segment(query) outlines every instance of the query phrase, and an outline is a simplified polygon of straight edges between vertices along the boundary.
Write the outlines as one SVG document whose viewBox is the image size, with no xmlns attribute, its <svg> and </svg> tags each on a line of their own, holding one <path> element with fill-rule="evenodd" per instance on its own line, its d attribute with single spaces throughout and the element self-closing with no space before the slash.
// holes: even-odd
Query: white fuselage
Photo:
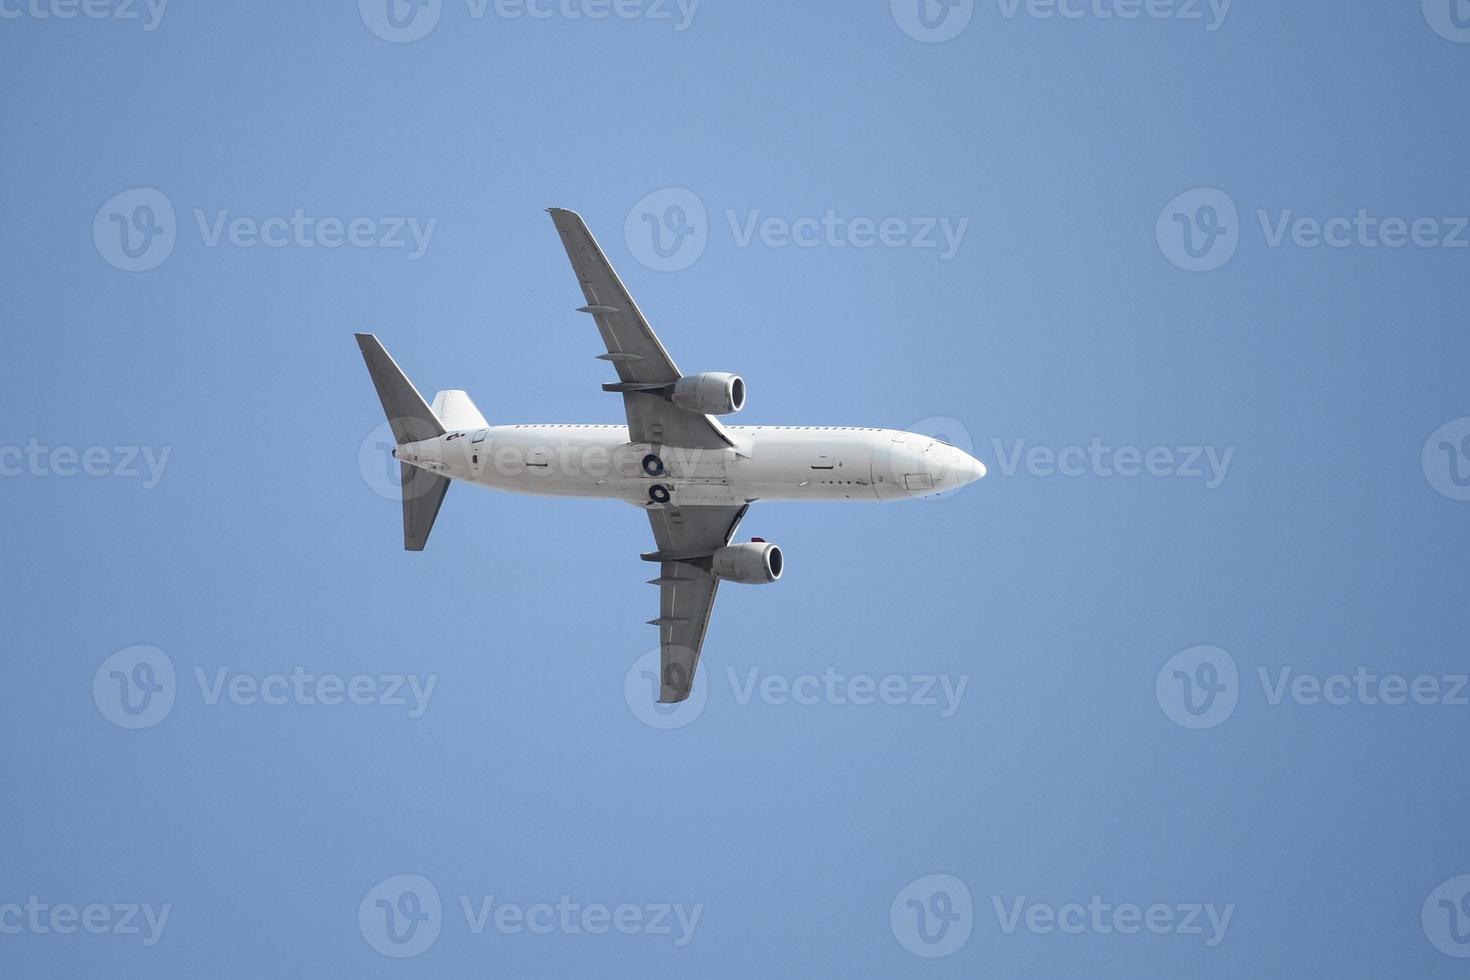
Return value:
<svg viewBox="0 0 1470 980">
<path fill-rule="evenodd" d="M 985 476 L 985 466 L 961 450 L 929 436 L 895 430 L 832 426 L 727 426 L 734 448 L 687 449 L 630 443 L 626 425 L 509 425 L 450 431 L 441 437 L 400 445 L 394 453 L 400 460 L 441 475 L 506 491 L 538 495 L 621 499 L 636 505 L 730 505 L 756 500 L 859 501 L 879 502 L 926 496 L 951 490 Z"/>
</svg>

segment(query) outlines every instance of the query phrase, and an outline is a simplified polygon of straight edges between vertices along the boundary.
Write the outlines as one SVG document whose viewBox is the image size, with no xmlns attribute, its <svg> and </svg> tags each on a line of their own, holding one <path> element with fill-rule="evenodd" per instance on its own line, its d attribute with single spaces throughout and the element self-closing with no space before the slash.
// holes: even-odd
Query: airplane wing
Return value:
<svg viewBox="0 0 1470 980">
<path fill-rule="evenodd" d="M 570 210 L 551 208 L 551 214 L 588 304 L 578 310 L 593 315 L 607 351 L 598 358 L 611 362 L 616 370 L 620 381 L 603 389 L 623 393 L 630 435 L 632 442 L 691 448 L 722 449 L 735 445 L 723 428 L 709 416 L 680 409 L 656 390 L 674 384 L 681 374 L 601 250 L 582 218 Z"/>
<path fill-rule="evenodd" d="M 661 659 L 661 703 L 683 702 L 689 696 L 719 581 L 710 571 L 708 557 L 730 541 L 749 506 L 656 507 L 647 511 L 659 551 L 642 556 L 647 560 L 660 562 L 660 577 L 649 581 L 660 586 L 660 616 L 649 623 L 659 627 Z"/>
</svg>

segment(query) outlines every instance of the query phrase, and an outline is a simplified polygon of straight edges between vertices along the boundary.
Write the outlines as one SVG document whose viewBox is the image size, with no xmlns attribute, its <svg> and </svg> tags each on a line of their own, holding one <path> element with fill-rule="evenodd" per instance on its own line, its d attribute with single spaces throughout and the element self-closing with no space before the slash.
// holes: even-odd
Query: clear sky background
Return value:
<svg viewBox="0 0 1470 980">
<path fill-rule="evenodd" d="M 700 4 L 694 12 L 632 0 L 604 20 L 591 0 L 516 18 L 449 0 L 394 29 L 375 3 L 170 3 L 161 16 L 56 19 L 46 0 L 0 1 L 0 129 L 5 654 L 0 660 L 0 973 L 6 976 L 1357 977 L 1462 975 L 1470 936 L 1464 747 L 1470 708 L 1448 696 L 1466 669 L 1470 445 L 1467 302 L 1466 195 L 1469 55 L 1446 5 L 1236 2 L 1224 15 L 1055 18 L 991 1 L 921 21 L 909 3 Z M 655 640 L 646 519 L 622 503 L 542 500 L 453 487 L 426 552 L 405 555 L 374 434 L 383 418 L 351 334 L 375 331 L 423 391 L 466 387 L 492 422 L 621 422 L 594 328 L 544 206 L 580 210 L 682 368 L 741 372 L 751 392 L 741 423 L 924 427 L 971 446 L 991 475 L 949 499 L 878 506 L 756 505 L 741 530 L 782 544 L 789 570 L 777 586 L 724 588 L 705 651 L 698 716 L 654 714 L 624 683 Z M 426 704 L 332 704 L 211 695 L 216 680 L 406 675 L 434 686 Z M 1267 233 L 1283 219 L 1353 217 L 1360 211 L 1422 224 L 1418 243 L 1312 247 Z M 1272 692 L 1286 675 L 1436 677 L 1437 703 L 1386 705 L 1355 687 L 1339 706 Z M 622 905 L 699 907 L 694 930 L 588 933 L 579 916 Z M 1166 934 L 1117 934 L 1109 911 L 1064 935 L 1045 914 L 1092 902 L 1168 907 Z M 315 229 L 270 248 L 210 232 L 224 219 L 290 217 L 299 209 Z M 378 241 L 400 217 L 435 223 L 424 249 L 323 244 L 327 217 Z M 845 223 L 785 246 L 779 228 L 832 212 L 844 221 L 898 219 L 886 245 Z M 155 670 L 154 718 L 120 710 L 117 679 L 149 681 L 136 657 Z M 566 898 L 579 911 L 544 934 L 514 930 L 515 914 Z M 116 928 L 127 902 L 170 911 L 157 941 Z M 694 232 L 663 272 L 643 218 Z M 745 684 L 835 676 L 808 705 Z M 1193 902 L 1231 911 L 1224 935 L 1178 929 Z M 98 933 L 57 934 L 54 905 L 94 911 Z M 923 246 L 928 218 L 964 232 L 954 253 Z M 462 909 L 490 899 L 512 925 L 476 930 Z M 852 704 L 848 693 L 885 680 L 903 703 Z M 1116 475 L 1134 448 L 1165 475 Z M 1101 445 L 1058 473 L 1044 453 Z"/>
</svg>

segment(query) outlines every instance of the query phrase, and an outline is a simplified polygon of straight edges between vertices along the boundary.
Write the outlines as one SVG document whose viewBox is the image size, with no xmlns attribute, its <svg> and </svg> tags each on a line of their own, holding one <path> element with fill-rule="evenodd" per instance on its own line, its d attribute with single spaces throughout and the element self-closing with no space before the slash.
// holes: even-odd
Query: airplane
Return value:
<svg viewBox="0 0 1470 980">
<path fill-rule="evenodd" d="M 677 703 L 689 697 L 719 583 L 768 584 L 781 579 L 785 559 L 780 547 L 757 537 L 737 544 L 733 536 L 755 501 L 895 501 L 945 493 L 984 477 L 986 466 L 961 449 L 920 433 L 852 426 L 726 426 L 714 418 L 739 412 L 746 404 L 746 382 L 734 373 L 711 372 L 686 375 L 673 362 L 578 213 L 558 208 L 548 209 L 586 300 L 577 312 L 592 316 L 607 350 L 596 357 L 611 364 L 619 378 L 602 389 L 623 395 L 627 425 L 490 425 L 464 390 L 442 390 L 427 404 L 373 334 L 355 335 L 397 444 L 392 453 L 401 465 L 404 549 L 422 551 L 452 480 L 510 492 L 563 497 L 620 499 L 646 510 L 657 549 L 640 557 L 659 566 L 660 611 L 651 621 L 660 631 L 660 703 Z"/>
</svg>

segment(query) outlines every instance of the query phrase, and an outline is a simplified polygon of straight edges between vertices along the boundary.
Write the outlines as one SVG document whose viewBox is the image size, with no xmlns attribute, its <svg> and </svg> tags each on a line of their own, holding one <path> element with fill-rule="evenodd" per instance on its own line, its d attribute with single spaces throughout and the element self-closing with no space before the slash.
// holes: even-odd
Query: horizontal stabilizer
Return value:
<svg viewBox="0 0 1470 980">
<path fill-rule="evenodd" d="M 396 441 L 400 445 L 439 437 L 446 431 L 436 411 L 429 406 L 375 337 L 369 334 L 357 334 L 356 338 Z M 404 547 L 410 551 L 423 551 L 450 483 L 448 478 L 400 461 Z M 478 418 L 479 413 L 465 396 L 464 402 Z M 436 407 L 446 395 L 457 393 L 443 392 L 436 400 Z"/>
<path fill-rule="evenodd" d="M 451 481 L 450 479 L 404 463 L 401 467 L 404 538 L 404 549 L 410 551 L 423 551 Z"/>
<path fill-rule="evenodd" d="M 356 338 L 373 382 L 397 443 L 402 444 L 437 437 L 447 431 L 438 418 L 377 339 L 372 334 L 356 334 Z"/>
</svg>

